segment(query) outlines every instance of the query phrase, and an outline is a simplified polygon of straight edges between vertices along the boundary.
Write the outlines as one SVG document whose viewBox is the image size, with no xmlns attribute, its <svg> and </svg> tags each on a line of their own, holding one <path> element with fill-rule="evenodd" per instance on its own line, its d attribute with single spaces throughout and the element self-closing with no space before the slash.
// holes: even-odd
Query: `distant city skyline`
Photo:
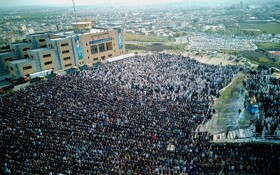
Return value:
<svg viewBox="0 0 280 175">
<path fill-rule="evenodd" d="M 92 5 L 109 4 L 116 3 L 120 4 L 137 5 L 149 4 L 164 3 L 173 3 L 184 2 L 189 3 L 187 2 L 194 3 L 199 3 L 201 2 L 202 4 L 209 3 L 216 3 L 214 2 L 220 3 L 218 2 L 227 3 L 238 3 L 242 1 L 243 2 L 251 2 L 262 1 L 260 0 L 210 0 L 212 1 L 206 0 L 104 0 L 100 1 L 88 0 L 75 0 L 75 3 L 77 6 L 82 5 Z M 10 0 L 6 1 L 0 1 L 0 7 L 16 6 L 20 6 L 41 5 L 72 5 L 72 0 Z"/>
</svg>

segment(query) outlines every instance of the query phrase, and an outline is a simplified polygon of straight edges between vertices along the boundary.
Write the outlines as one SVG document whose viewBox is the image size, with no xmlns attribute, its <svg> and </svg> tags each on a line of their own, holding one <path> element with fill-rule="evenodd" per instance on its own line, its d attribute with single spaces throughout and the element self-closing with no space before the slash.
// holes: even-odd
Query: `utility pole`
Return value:
<svg viewBox="0 0 280 175">
<path fill-rule="evenodd" d="M 77 23 L 76 9 L 74 0 L 72 0 L 74 11 L 75 19 L 75 23 Z"/>
</svg>

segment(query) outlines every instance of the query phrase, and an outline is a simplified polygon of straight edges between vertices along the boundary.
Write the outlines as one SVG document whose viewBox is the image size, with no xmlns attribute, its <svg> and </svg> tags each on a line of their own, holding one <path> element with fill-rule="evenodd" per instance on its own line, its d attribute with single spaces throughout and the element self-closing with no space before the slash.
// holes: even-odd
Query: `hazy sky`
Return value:
<svg viewBox="0 0 280 175">
<path fill-rule="evenodd" d="M 134 5 L 143 4 L 162 3 L 166 3 L 170 2 L 174 3 L 179 2 L 192 2 L 204 4 L 211 3 L 219 2 L 226 3 L 238 3 L 242 1 L 245 2 L 249 2 L 266 1 L 264 0 L 75 0 L 75 3 L 77 6 L 82 5 L 89 5 L 110 4 L 114 3 L 123 4 Z M 0 9 L 1 7 L 12 6 L 20 6 L 39 5 L 72 5 L 72 0 L 0 0 Z M 265 0 L 268 1 L 278 1 L 276 0 Z"/>
<path fill-rule="evenodd" d="M 122 3 L 131 4 L 135 5 L 140 4 L 161 3 L 172 2 L 193 1 L 195 0 L 75 0 L 75 4 L 78 5 L 93 5 L 104 4 L 117 3 L 115 2 Z M 72 0 L 0 0 L 0 7 L 9 6 L 14 6 L 33 5 L 70 5 L 72 4 Z M 196 0 L 199 1 L 206 1 L 204 0 Z"/>
</svg>

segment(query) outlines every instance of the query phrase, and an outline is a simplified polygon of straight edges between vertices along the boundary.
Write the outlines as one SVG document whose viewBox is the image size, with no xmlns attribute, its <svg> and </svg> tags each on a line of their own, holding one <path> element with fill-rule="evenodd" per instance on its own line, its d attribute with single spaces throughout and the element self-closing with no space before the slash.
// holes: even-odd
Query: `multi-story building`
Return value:
<svg viewBox="0 0 280 175">
<path fill-rule="evenodd" d="M 73 24 L 73 31 L 70 31 L 58 33 L 42 33 L 32 34 L 27 36 L 25 42 L 17 43 L 11 43 L 10 46 L 11 52 L 0 53 L 0 66 L 1 70 L 9 71 L 12 75 L 13 78 L 17 78 L 27 76 L 27 78 L 30 74 L 45 70 L 53 69 L 55 71 L 62 70 L 66 70 L 73 67 L 78 66 L 93 64 L 99 61 L 120 55 L 125 53 L 125 48 L 123 36 L 123 30 L 121 27 L 111 28 L 95 28 L 94 23 L 90 21 L 91 22 L 79 22 Z"/>
</svg>

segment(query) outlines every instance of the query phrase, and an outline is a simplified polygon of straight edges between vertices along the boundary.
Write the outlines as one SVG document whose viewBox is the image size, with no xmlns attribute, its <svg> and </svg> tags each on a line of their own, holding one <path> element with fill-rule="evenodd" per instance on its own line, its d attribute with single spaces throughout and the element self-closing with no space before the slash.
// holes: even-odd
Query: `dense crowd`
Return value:
<svg viewBox="0 0 280 175">
<path fill-rule="evenodd" d="M 252 71 L 250 71 L 249 76 L 246 83 L 245 82 L 246 89 L 248 93 L 249 102 L 251 97 L 255 96 L 256 102 L 259 107 L 261 111 L 260 115 L 258 115 L 255 122 L 256 124 L 256 131 L 259 135 L 268 136 L 274 136 L 280 138 L 280 79 L 271 76 L 272 70 L 270 69 L 259 69 Z"/>
<path fill-rule="evenodd" d="M 193 50 L 256 50 L 257 48 L 257 46 L 250 40 L 246 38 L 240 37 L 232 37 L 217 35 L 199 35 L 195 36 L 192 36 L 188 37 L 189 43 L 189 45 L 187 47 L 188 49 Z"/>
<path fill-rule="evenodd" d="M 256 148 L 250 145 L 212 145 L 210 141 L 211 136 L 207 133 L 196 132 L 196 127 L 205 119 L 211 118 L 212 112 L 213 97 L 219 96 L 219 90 L 226 86 L 240 69 L 240 67 L 202 64 L 192 59 L 174 55 L 149 55 L 147 56 L 138 56 L 112 63 L 103 64 L 98 68 L 93 68 L 41 82 L 0 98 L 0 109 L 1 113 L 0 124 L 0 170 L 1 174 L 143 174 L 179 174 L 183 173 L 192 174 L 227 172 L 251 172 L 272 174 L 279 169 L 279 147 L 268 145 Z M 266 163 L 269 157 L 271 163 Z M 262 170 L 257 171 L 256 167 Z M 171 145 L 172 149 L 168 149 Z"/>
</svg>

